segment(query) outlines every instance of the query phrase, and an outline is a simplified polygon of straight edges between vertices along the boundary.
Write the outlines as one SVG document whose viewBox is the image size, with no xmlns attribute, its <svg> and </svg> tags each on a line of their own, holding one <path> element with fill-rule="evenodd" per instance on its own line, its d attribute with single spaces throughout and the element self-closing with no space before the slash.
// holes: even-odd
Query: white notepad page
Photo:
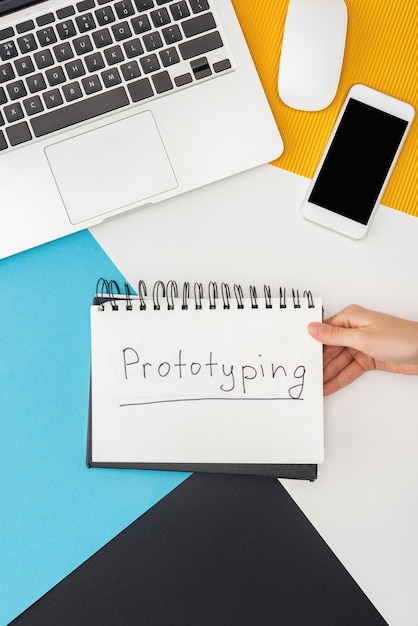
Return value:
<svg viewBox="0 0 418 626">
<path fill-rule="evenodd" d="M 165 305 L 156 311 L 150 299 L 145 310 L 139 310 L 138 299 L 132 298 L 132 311 L 122 303 L 115 311 L 109 303 L 91 308 L 92 364 L 91 447 L 92 463 L 231 463 L 322 463 L 323 456 L 322 346 L 310 337 L 307 331 L 308 322 L 322 320 L 322 301 L 314 297 L 309 308 L 307 299 L 301 297 L 299 309 L 292 298 L 286 298 L 286 308 L 281 308 L 279 299 L 271 298 L 271 308 L 267 308 L 263 298 L 258 300 L 258 308 L 253 308 L 254 301 L 243 297 L 241 309 L 232 298 L 230 309 L 224 309 L 221 300 L 213 310 L 208 299 L 201 300 L 201 309 L 182 310 L 182 299 L 174 299 L 170 311 Z"/>
</svg>

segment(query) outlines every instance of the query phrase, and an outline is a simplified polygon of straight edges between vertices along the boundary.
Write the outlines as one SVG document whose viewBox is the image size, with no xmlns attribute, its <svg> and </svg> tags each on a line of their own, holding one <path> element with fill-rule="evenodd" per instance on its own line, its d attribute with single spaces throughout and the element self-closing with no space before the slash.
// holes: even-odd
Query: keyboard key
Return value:
<svg viewBox="0 0 418 626">
<path fill-rule="evenodd" d="M 76 3 L 76 7 L 79 12 L 82 12 L 90 10 L 94 8 L 95 4 L 94 0 L 81 0 L 83 1 Z"/>
<path fill-rule="evenodd" d="M 97 92 L 102 90 L 103 88 L 98 75 L 93 75 L 86 78 L 82 79 L 82 84 L 86 94 L 90 95 Z"/>
<path fill-rule="evenodd" d="M 7 27 L 5 28 L 0 30 L 0 41 L 5 41 L 3 40 L 9 39 L 15 35 L 13 27 Z"/>
<path fill-rule="evenodd" d="M 31 57 L 28 56 L 16 59 L 14 63 L 18 75 L 21 76 L 34 72 L 35 70 Z"/>
<path fill-rule="evenodd" d="M 147 51 L 151 52 L 150 51 L 163 47 L 163 43 L 160 35 L 159 32 L 155 31 L 155 32 L 148 34 L 144 35 L 143 38 L 143 42 Z"/>
<path fill-rule="evenodd" d="M 141 74 L 137 61 L 134 60 L 129 62 L 122 65 L 120 69 L 125 80 L 129 81 L 139 77 Z"/>
<path fill-rule="evenodd" d="M 154 84 L 154 87 L 157 93 L 160 94 L 173 89 L 173 85 L 169 74 L 167 71 L 163 71 L 152 76 L 152 80 Z"/>
<path fill-rule="evenodd" d="M 15 78 L 15 74 L 12 65 L 9 63 L 5 63 L 7 64 L 0 65 L 0 83 L 2 83 L 6 82 Z"/>
<path fill-rule="evenodd" d="M 33 20 L 28 20 L 26 21 L 21 23 L 17 25 L 16 26 L 16 30 L 18 34 L 22 34 L 29 31 L 34 29 L 35 27 Z"/>
<path fill-rule="evenodd" d="M 177 21 L 185 18 L 189 16 L 190 12 L 186 3 L 185 0 L 181 0 L 183 1 L 172 3 L 169 8 L 172 15 L 173 19 Z"/>
<path fill-rule="evenodd" d="M 36 18 L 36 22 L 39 28 L 40 27 L 41 27 L 54 22 L 55 18 L 53 13 L 50 13 L 43 15 Z"/>
<path fill-rule="evenodd" d="M 76 30 L 74 24 L 72 20 L 67 20 L 60 23 L 56 26 L 58 34 L 61 40 L 64 40 L 68 38 L 72 37 L 76 35 Z"/>
<path fill-rule="evenodd" d="M 78 82 L 72 82 L 72 83 L 64 85 L 63 88 L 63 93 L 65 98 L 67 102 L 70 102 L 75 100 L 81 98 L 83 94 L 80 86 Z"/>
<path fill-rule="evenodd" d="M 11 146 L 15 146 L 33 139 L 27 122 L 21 122 L 21 123 L 8 127 L 6 131 Z"/>
<path fill-rule="evenodd" d="M 186 37 L 193 37 L 204 32 L 215 29 L 216 25 L 215 21 L 211 13 L 207 13 L 200 16 L 186 20 L 182 22 L 182 26 L 184 33 Z"/>
<path fill-rule="evenodd" d="M 111 6 L 105 6 L 107 7 L 100 8 L 95 11 L 95 15 L 99 26 L 104 26 L 108 24 L 113 23 L 116 19 L 113 11 Z"/>
<path fill-rule="evenodd" d="M 179 41 L 183 38 L 180 30 L 177 24 L 174 25 L 163 29 L 162 28 L 162 33 L 165 41 L 167 45 L 171 45 L 178 42 Z"/>
<path fill-rule="evenodd" d="M 57 10 L 56 14 L 57 14 L 58 19 L 63 20 L 74 15 L 75 14 L 75 10 L 73 6 L 68 6 Z"/>
<path fill-rule="evenodd" d="M 229 69 L 232 67 L 229 59 L 225 59 L 220 61 L 213 64 L 213 69 L 215 73 L 218 73 Z"/>
<path fill-rule="evenodd" d="M 134 0 L 138 11 L 148 10 L 149 9 L 154 7 L 154 3 L 153 0 Z"/>
<path fill-rule="evenodd" d="M 132 36 L 132 32 L 127 22 L 125 21 L 111 27 L 115 40 L 118 41 L 126 40 Z"/>
<path fill-rule="evenodd" d="M 88 35 L 83 36 L 73 40 L 73 44 L 76 54 L 81 55 L 88 53 L 93 51 L 93 46 L 90 39 Z"/>
<path fill-rule="evenodd" d="M 0 43 L 0 58 L 2 61 L 6 61 L 16 57 L 17 55 L 18 57 L 18 51 L 13 41 L 9 41 L 4 43 Z"/>
<path fill-rule="evenodd" d="M 153 96 L 154 94 L 151 84 L 148 78 L 144 78 L 137 81 L 128 84 L 128 90 L 134 103 Z"/>
<path fill-rule="evenodd" d="M 105 63 L 101 53 L 97 52 L 87 56 L 84 59 L 86 65 L 89 72 L 94 72 L 104 68 L 105 67 Z"/>
<path fill-rule="evenodd" d="M 26 111 L 27 115 L 33 115 L 42 112 L 44 109 L 42 102 L 39 96 L 33 96 L 23 101 L 23 104 Z"/>
<path fill-rule="evenodd" d="M 37 30 L 36 36 L 37 35 L 39 43 L 43 47 L 50 45 L 57 42 L 57 38 L 55 33 L 53 27 L 48 27 L 42 30 L 38 31 Z"/>
<path fill-rule="evenodd" d="M 33 34 L 29 33 L 21 37 L 17 38 L 17 42 L 20 50 L 22 54 L 25 54 L 33 51 L 37 49 L 38 45 Z"/>
<path fill-rule="evenodd" d="M 3 87 L 0 87 L 0 105 L 2 105 L 6 103 L 7 101 L 7 97 L 5 91 Z"/>
<path fill-rule="evenodd" d="M 66 64 L 65 67 L 68 77 L 71 80 L 77 79 L 86 74 L 85 68 L 81 59 L 74 59 L 74 60 Z"/>
<path fill-rule="evenodd" d="M 114 6 L 119 19 L 123 19 L 130 16 L 134 14 L 135 12 L 134 8 L 130 0 L 124 0 L 120 2 L 117 2 Z"/>
<path fill-rule="evenodd" d="M 124 57 L 121 47 L 119 45 L 106 49 L 104 52 L 106 60 L 109 66 L 110 65 L 114 65 L 121 62 L 125 60 Z"/>
<path fill-rule="evenodd" d="M 110 32 L 108 28 L 105 28 L 100 30 L 93 33 L 92 36 L 95 44 L 97 48 L 101 48 L 109 45 L 113 43 L 113 40 Z"/>
<path fill-rule="evenodd" d="M 208 10 L 209 6 L 207 0 L 190 0 L 190 5 L 194 14 Z"/>
<path fill-rule="evenodd" d="M 52 90 L 44 93 L 43 96 L 44 101 L 47 108 L 50 109 L 54 108 L 63 104 L 63 100 L 61 96 L 60 92 L 57 88 Z"/>
<path fill-rule="evenodd" d="M 44 50 L 42 51 L 36 52 L 34 55 L 34 59 L 38 69 L 43 69 L 50 66 L 54 64 L 54 60 L 50 51 L 51 50 Z"/>
<path fill-rule="evenodd" d="M 81 122 L 89 120 L 102 114 L 116 110 L 129 104 L 129 100 L 123 86 L 118 88 L 98 94 L 87 99 L 78 101 L 60 109 L 53 110 L 32 119 L 31 124 L 36 137 L 43 136 L 52 132 L 57 131 Z"/>
<path fill-rule="evenodd" d="M 159 53 L 163 66 L 166 67 L 173 65 L 179 62 L 180 60 L 177 51 L 174 47 L 160 51 Z"/>
<path fill-rule="evenodd" d="M 133 58 L 140 55 L 144 52 L 142 45 L 139 39 L 137 38 L 124 43 L 123 46 L 125 53 L 128 58 Z"/>
<path fill-rule="evenodd" d="M 148 31 L 151 30 L 151 25 L 149 20 L 147 16 L 145 15 L 141 15 L 141 16 L 133 18 L 131 21 L 132 26 L 135 33 L 136 34 L 140 34 Z"/>
<path fill-rule="evenodd" d="M 74 56 L 71 45 L 67 42 L 56 45 L 53 49 L 56 59 L 59 64 L 73 58 Z"/>
<path fill-rule="evenodd" d="M 122 79 L 119 72 L 117 68 L 113 67 L 108 70 L 106 70 L 101 73 L 101 77 L 104 85 L 107 88 L 113 87 L 113 86 L 121 83 Z"/>
<path fill-rule="evenodd" d="M 8 144 L 7 144 L 6 140 L 2 131 L 0 131 L 0 151 L 4 150 L 8 148 Z"/>
<path fill-rule="evenodd" d="M 17 100 L 27 95 L 26 89 L 22 80 L 18 80 L 18 81 L 7 84 L 7 90 L 9 97 L 11 101 Z"/>
<path fill-rule="evenodd" d="M 192 82 L 193 81 L 193 77 L 190 73 L 186 73 L 175 78 L 174 81 L 176 86 L 179 87 L 183 86 Z"/>
<path fill-rule="evenodd" d="M 179 49 L 183 59 L 186 60 L 205 54 L 215 49 L 222 47 L 223 43 L 219 33 L 216 31 L 197 38 L 189 40 L 179 44 Z"/>
<path fill-rule="evenodd" d="M 140 59 L 140 62 L 143 70 L 146 74 L 159 70 L 161 66 L 156 55 L 152 54 L 147 56 Z"/>
<path fill-rule="evenodd" d="M 213 73 L 209 65 L 206 56 L 201 58 L 192 60 L 190 65 L 194 75 L 197 80 L 208 77 Z"/>
<path fill-rule="evenodd" d="M 18 102 L 13 103 L 4 107 L 4 112 L 7 122 L 12 123 L 21 119 L 25 116 L 21 106 Z"/>
<path fill-rule="evenodd" d="M 66 78 L 64 72 L 62 68 L 58 66 L 46 70 L 45 74 L 49 84 L 51 87 L 65 82 Z"/>
<path fill-rule="evenodd" d="M 87 13 L 80 16 L 76 17 L 76 23 L 80 33 L 86 32 L 92 30 L 97 27 L 93 16 L 91 13 Z"/>
<path fill-rule="evenodd" d="M 31 93 L 36 93 L 46 88 L 46 84 L 44 78 L 42 74 L 37 74 L 30 76 L 26 79 L 28 88 Z"/>
<path fill-rule="evenodd" d="M 166 8 L 162 8 L 151 12 L 150 15 L 153 23 L 156 28 L 167 25 L 171 22 L 171 19 L 168 12 Z"/>
</svg>

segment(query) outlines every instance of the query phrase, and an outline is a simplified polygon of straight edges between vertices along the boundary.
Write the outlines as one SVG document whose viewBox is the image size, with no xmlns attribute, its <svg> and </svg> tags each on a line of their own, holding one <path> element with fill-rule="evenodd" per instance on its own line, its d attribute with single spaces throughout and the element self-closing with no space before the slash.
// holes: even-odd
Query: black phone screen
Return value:
<svg viewBox="0 0 418 626">
<path fill-rule="evenodd" d="M 308 201 L 365 225 L 367 224 L 393 160 L 408 124 L 405 120 L 350 98 L 310 195 Z"/>
</svg>

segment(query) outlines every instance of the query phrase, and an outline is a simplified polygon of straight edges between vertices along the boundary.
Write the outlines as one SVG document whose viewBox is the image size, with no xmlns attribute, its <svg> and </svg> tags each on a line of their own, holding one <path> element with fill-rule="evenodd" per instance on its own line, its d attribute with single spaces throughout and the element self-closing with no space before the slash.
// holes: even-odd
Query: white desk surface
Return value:
<svg viewBox="0 0 418 626">
<path fill-rule="evenodd" d="M 323 298 L 326 317 L 352 302 L 418 321 L 418 287 L 416 273 L 418 258 L 418 219 L 386 207 L 380 206 L 368 236 L 363 241 L 354 241 L 306 222 L 299 216 L 299 207 L 309 180 L 267 165 L 154 207 L 143 209 L 94 228 L 91 232 L 132 285 L 142 278 L 150 285 L 156 280 L 239 282 L 245 289 L 249 284 L 307 288 Z M 283 481 L 284 486 L 362 589 L 391 626 L 416 626 L 418 618 L 418 485 L 418 378 L 371 371 L 350 386 L 325 400 L 325 462 L 320 468 L 316 483 Z"/>
</svg>

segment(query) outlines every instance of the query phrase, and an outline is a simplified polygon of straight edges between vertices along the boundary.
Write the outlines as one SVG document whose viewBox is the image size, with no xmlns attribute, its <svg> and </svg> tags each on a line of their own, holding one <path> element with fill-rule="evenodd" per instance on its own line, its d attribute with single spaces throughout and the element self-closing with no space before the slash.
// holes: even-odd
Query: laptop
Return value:
<svg viewBox="0 0 418 626">
<path fill-rule="evenodd" d="M 230 0 L 82 0 L 73 4 L 68 0 L 0 0 L 0 259 L 115 217 L 119 214 L 153 204 L 270 161 L 281 155 L 283 144 Z"/>
</svg>

